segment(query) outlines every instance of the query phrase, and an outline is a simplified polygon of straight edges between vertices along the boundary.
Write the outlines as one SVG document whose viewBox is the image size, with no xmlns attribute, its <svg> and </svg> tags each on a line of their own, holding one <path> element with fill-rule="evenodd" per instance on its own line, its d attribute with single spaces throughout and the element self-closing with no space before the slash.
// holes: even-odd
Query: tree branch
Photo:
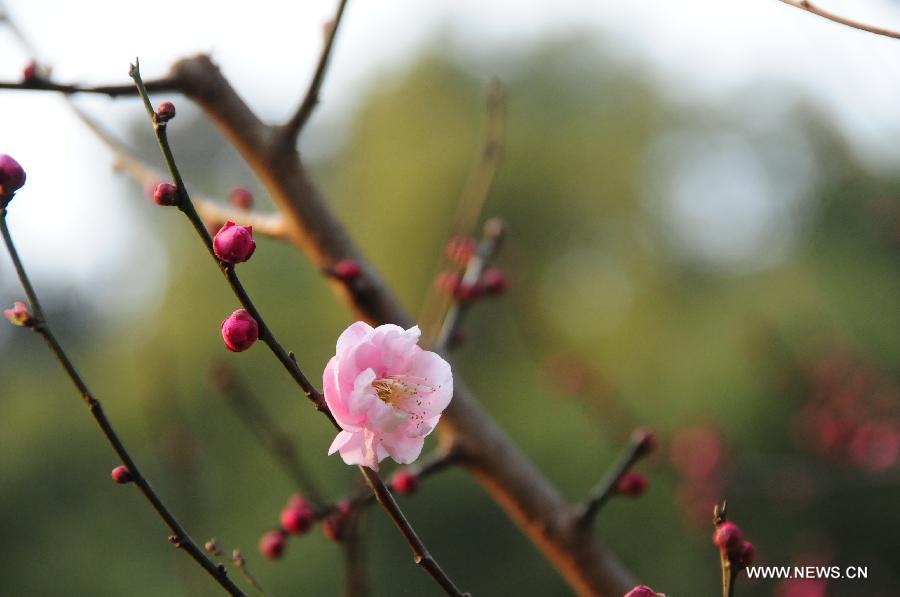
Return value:
<svg viewBox="0 0 900 597">
<path fill-rule="evenodd" d="M 337 33 L 347 4 L 347 0 L 339 0 L 334 18 L 327 25 L 327 31 L 325 43 L 321 52 L 314 75 L 303 99 L 292 117 L 284 126 L 284 135 L 291 143 L 295 142 L 319 101 L 319 95 L 327 70 Z"/>
<path fill-rule="evenodd" d="M 31 306 L 32 321 L 29 327 L 42 336 L 78 391 L 103 434 L 129 472 L 135 484 L 172 533 L 169 539 L 176 547 L 184 550 L 198 564 L 226 591 L 232 596 L 245 597 L 244 593 L 231 581 L 222 565 L 218 565 L 209 560 L 161 500 L 142 473 L 118 436 L 105 414 L 100 402 L 91 393 L 72 362 L 52 332 L 36 293 L 20 259 L 7 225 L 7 208 L 0 208 L 0 230 L 22 287 Z"/>
<path fill-rule="evenodd" d="M 869 25 L 840 16 L 820 8 L 807 0 L 778 0 L 781 2 L 816 15 L 823 18 L 845 26 L 875 34 L 896 39 L 900 39 L 900 32 L 876 26 Z"/>
<path fill-rule="evenodd" d="M 413 320 L 361 253 L 308 177 L 295 147 L 279 143 L 275 130 L 261 122 L 231 86 L 207 55 L 182 60 L 173 65 L 172 74 L 180 83 L 181 90 L 198 104 L 219 127 L 263 182 L 284 217 L 289 240 L 305 253 L 315 267 L 320 269 L 345 259 L 353 259 L 363 268 L 363 283 L 347 284 L 329 278 L 332 289 L 349 305 L 356 316 L 373 324 L 393 323 L 407 327 L 413 325 Z M 563 575 L 566 580 L 579 594 L 618 597 L 635 585 L 633 577 L 595 537 L 578 529 L 576 512 L 483 410 L 472 396 L 460 376 L 456 375 L 454 381 L 454 397 L 438 428 L 444 445 L 452 445 L 461 452 L 461 462 Z"/>
<path fill-rule="evenodd" d="M 266 323 L 239 279 L 233 265 L 224 263 L 216 257 L 210 236 L 194 208 L 178 168 L 167 137 L 167 124 L 156 117 L 147 91 L 140 77 L 139 64 L 137 59 L 129 71 L 144 105 L 156 136 L 160 149 L 178 192 L 178 208 L 186 215 L 205 244 L 208 251 L 224 275 L 238 300 L 258 324 L 260 338 L 270 349 L 317 409 L 325 415 L 337 430 L 341 428 L 328 408 L 321 392 L 316 389 L 300 369 L 292 354 L 287 353 Z M 415 562 L 421 565 L 444 590 L 449 595 L 456 597 L 463 596 L 433 558 L 376 472 L 364 466 L 358 466 L 377 499 L 413 550 Z"/>
<path fill-rule="evenodd" d="M 621 453 L 619 458 L 597 485 L 592 489 L 584 503 L 580 506 L 578 515 L 580 526 L 587 527 L 592 523 L 600 509 L 615 492 L 618 481 L 641 459 L 651 452 L 654 441 L 649 433 L 638 429 L 632 434 L 628 444 Z"/>
</svg>

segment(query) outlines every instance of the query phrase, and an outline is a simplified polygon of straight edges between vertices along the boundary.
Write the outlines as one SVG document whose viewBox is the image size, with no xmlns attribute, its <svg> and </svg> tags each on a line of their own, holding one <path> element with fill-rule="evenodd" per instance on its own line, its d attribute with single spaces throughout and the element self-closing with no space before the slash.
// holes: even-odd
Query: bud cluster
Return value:
<svg viewBox="0 0 900 597">
<path fill-rule="evenodd" d="M 742 530 L 733 522 L 725 521 L 717 525 L 712 541 L 728 561 L 734 574 L 752 564 L 755 554 L 755 549 L 752 543 L 745 540 Z"/>
<path fill-rule="evenodd" d="M 293 494 L 280 513 L 278 528 L 268 531 L 261 536 L 259 543 L 260 554 L 269 559 L 279 559 L 284 553 L 289 536 L 302 536 L 306 534 L 314 527 L 316 522 L 321 520 L 323 535 L 333 541 L 341 541 L 345 536 L 349 519 L 352 513 L 352 506 L 347 502 L 341 502 L 335 505 L 331 511 L 317 513 L 312 504 L 299 494 Z"/>
</svg>

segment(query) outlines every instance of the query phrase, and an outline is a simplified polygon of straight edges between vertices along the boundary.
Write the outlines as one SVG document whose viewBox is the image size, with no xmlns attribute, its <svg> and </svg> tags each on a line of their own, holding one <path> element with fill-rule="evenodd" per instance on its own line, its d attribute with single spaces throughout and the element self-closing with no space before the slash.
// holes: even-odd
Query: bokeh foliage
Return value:
<svg viewBox="0 0 900 597">
<path fill-rule="evenodd" d="M 798 447 L 793 424 L 808 394 L 804 366 L 841 348 L 864 360 L 889 391 L 879 413 L 898 418 L 900 185 L 859 162 L 830 124 L 786 90 L 759 84 L 726 105 L 697 107 L 670 98 L 637 69 L 575 39 L 504 58 L 516 67 L 505 79 L 510 99 L 506 156 L 485 212 L 508 220 L 512 237 L 499 262 L 511 279 L 510 294 L 475 309 L 455 365 L 490 412 L 572 501 L 585 495 L 635 424 L 659 429 L 664 448 L 646 467 L 652 490 L 639 501 L 613 500 L 601 514 L 597 530 L 641 580 L 673 595 L 711 595 L 717 592 L 718 565 L 707 527 L 695 524 L 677 495 L 683 481 L 669 463 L 667 444 L 680 428 L 703 423 L 722 430 L 730 456 L 721 481 L 732 510 L 766 563 L 787 564 L 800 554 L 826 552 L 836 563 L 869 565 L 870 582 L 833 585 L 834 595 L 885 594 L 898 585 L 896 543 L 897 467 L 875 474 Z M 102 316 L 61 288 L 40 288 L 61 335 L 139 462 L 199 541 L 214 535 L 222 545 L 241 547 L 272 594 L 337 595 L 341 573 L 339 550 L 317 533 L 291 542 L 281 562 L 262 562 L 254 547 L 294 488 L 205 382 L 206 371 L 219 360 L 235 365 L 303 448 L 303 457 L 328 494 L 337 497 L 358 483 L 356 472 L 324 454 L 333 432 L 313 411 L 262 346 L 240 356 L 225 353 L 217 329 L 237 305 L 180 215 L 148 204 L 137 191 L 112 178 L 105 181 L 137 215 L 133 226 L 153 226 L 169 258 L 171 276 L 162 303 L 127 321 Z M 166 542 L 164 529 L 135 492 L 108 481 L 116 462 L 57 368 L 34 336 L 6 331 L 0 337 L 0 512 L 3 595 L 213 595 L 215 586 Z M 315 174 L 336 211 L 408 308 L 416 312 L 435 273 L 456 201 L 479 144 L 483 79 L 466 66 L 435 52 L 375 87 L 355 116 L 342 151 L 315 166 Z M 567 595 L 556 574 L 467 475 L 455 470 L 427 482 L 418 496 L 401 501 L 424 538 L 458 583 L 476 594 Z M 312 376 L 322 368 L 348 318 L 307 262 L 287 245 L 266 239 L 241 273 L 270 323 Z M 233 183 L 254 187 L 248 173 L 209 127 L 181 117 L 170 128 L 183 171 L 204 193 L 224 195 Z M 372 511 L 367 548 L 373 595 L 426 595 L 435 592 L 381 512 Z M 740 583 L 738 595 L 771 595 L 773 583 Z M 134 128 L 149 160 L 157 158 L 141 123 Z M 4 265 L 4 304 L 19 298 Z M 807 480 L 805 492 L 793 491 L 794 471 Z"/>
</svg>

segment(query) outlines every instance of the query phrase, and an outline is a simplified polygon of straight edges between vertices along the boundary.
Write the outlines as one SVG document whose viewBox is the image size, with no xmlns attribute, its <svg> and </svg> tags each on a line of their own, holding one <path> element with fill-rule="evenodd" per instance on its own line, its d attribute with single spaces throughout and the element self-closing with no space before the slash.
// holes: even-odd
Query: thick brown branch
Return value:
<svg viewBox="0 0 900 597">
<path fill-rule="evenodd" d="M 840 16 L 820 8 L 807 0 L 778 0 L 786 4 L 811 13 L 823 18 L 845 26 L 882 36 L 900 39 L 900 32 L 876 26 L 866 24 Z"/>
<path fill-rule="evenodd" d="M 308 177 L 293 144 L 285 144 L 277 135 L 277 130 L 262 123 L 239 96 L 208 57 L 202 55 L 182 60 L 173 66 L 172 76 L 177 79 L 183 92 L 199 104 L 235 146 L 265 185 L 285 218 L 289 238 L 319 269 L 347 258 L 354 260 L 363 267 L 363 283 L 348 285 L 332 279 L 332 287 L 350 305 L 357 316 L 373 324 L 394 323 L 409 327 L 414 321 L 388 289 L 340 224 Z M 618 597 L 634 585 L 633 578 L 592 534 L 578 531 L 576 510 L 567 502 L 478 405 L 460 378 L 455 376 L 455 397 L 438 428 L 444 443 L 461 451 L 463 464 L 560 571 L 567 581 L 579 594 Z"/>
<path fill-rule="evenodd" d="M 319 100 L 320 91 L 325 77 L 339 27 L 347 4 L 347 0 L 339 0 L 334 18 L 327 25 L 325 44 L 321 52 L 314 75 L 306 93 L 297 110 L 284 127 L 284 134 L 290 142 L 295 142 L 299 134 L 309 119 Z"/>
</svg>

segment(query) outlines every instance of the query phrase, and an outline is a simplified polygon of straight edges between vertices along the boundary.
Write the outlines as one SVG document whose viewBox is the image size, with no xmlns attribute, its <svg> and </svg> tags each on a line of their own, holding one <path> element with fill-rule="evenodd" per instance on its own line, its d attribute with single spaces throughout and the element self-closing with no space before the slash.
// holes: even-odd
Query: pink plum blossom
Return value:
<svg viewBox="0 0 900 597">
<path fill-rule="evenodd" d="M 433 430 L 452 397 L 453 383 L 450 365 L 436 353 L 424 350 L 417 345 L 421 333 L 417 326 L 405 330 L 397 325 L 387 324 L 374 328 L 363 322 L 355 322 L 340 335 L 336 347 L 336 355 L 328 362 L 323 375 L 324 394 L 328 407 L 342 429 L 330 447 L 329 455 L 339 451 L 346 464 L 363 465 L 377 471 L 379 462 L 389 456 L 398 463 L 409 464 L 419 456 L 426 436 Z"/>
</svg>

